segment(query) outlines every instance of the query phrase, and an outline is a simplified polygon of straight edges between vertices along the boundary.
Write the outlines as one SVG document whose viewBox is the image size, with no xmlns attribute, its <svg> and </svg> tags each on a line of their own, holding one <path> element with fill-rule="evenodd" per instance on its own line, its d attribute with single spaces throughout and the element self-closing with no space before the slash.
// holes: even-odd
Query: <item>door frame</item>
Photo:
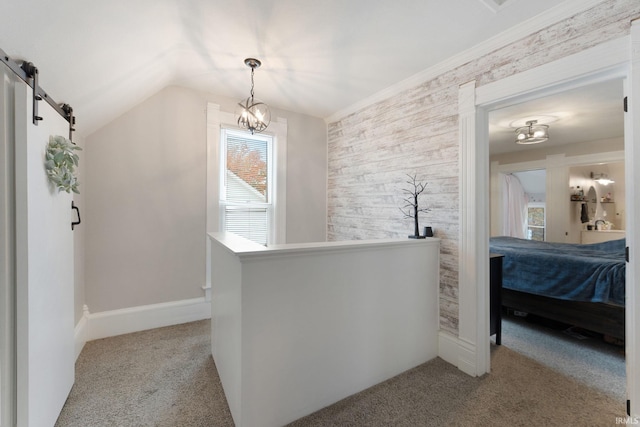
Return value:
<svg viewBox="0 0 640 427">
<path fill-rule="evenodd" d="M 3 184 L 0 193 L 0 301 L 0 427 L 8 427 L 16 424 L 16 379 L 15 372 L 16 368 L 15 303 L 16 291 L 15 287 L 16 277 L 15 265 L 16 261 L 15 246 L 15 167 L 14 163 L 15 149 L 13 142 L 15 135 L 15 126 L 12 109 L 16 82 L 18 80 L 13 73 L 6 65 L 0 64 L 2 68 L 0 76 L 3 80 L 0 84 L 0 154 L 1 172 Z"/>
<path fill-rule="evenodd" d="M 515 103 L 582 86 L 621 77 L 625 83 L 625 95 L 640 100 L 640 20 L 632 24 L 631 35 L 612 40 L 572 55 L 477 88 L 474 81 L 460 86 L 459 95 L 461 221 L 459 295 L 459 338 L 465 345 L 465 352 L 470 353 L 468 368 L 473 368 L 475 376 L 490 372 L 489 313 L 489 277 L 488 270 L 489 248 L 489 202 L 489 171 L 488 112 Z M 640 302 L 634 288 L 637 280 L 633 265 L 640 260 L 640 255 L 631 250 L 631 261 L 627 267 L 627 394 L 631 400 L 631 413 L 637 413 L 637 401 L 640 397 L 640 383 L 633 374 L 640 366 L 636 350 L 637 332 L 631 328 L 638 316 L 635 307 Z M 639 123 L 640 109 L 634 112 L 631 107 L 625 118 L 625 151 L 625 166 L 627 182 L 635 182 L 635 170 L 640 167 L 640 153 L 632 153 L 633 145 L 640 146 L 640 130 L 634 132 L 634 122 Z M 627 243 L 632 249 L 636 239 L 640 240 L 640 230 L 636 228 L 635 212 L 640 212 L 640 188 L 629 185 L 627 189 Z"/>
</svg>

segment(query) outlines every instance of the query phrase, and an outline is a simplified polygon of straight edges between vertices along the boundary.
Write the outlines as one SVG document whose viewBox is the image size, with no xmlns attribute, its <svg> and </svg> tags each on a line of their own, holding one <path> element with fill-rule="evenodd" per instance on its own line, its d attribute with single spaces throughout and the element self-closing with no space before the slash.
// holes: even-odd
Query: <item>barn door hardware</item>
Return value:
<svg viewBox="0 0 640 427">
<path fill-rule="evenodd" d="M 75 130 L 74 125 L 75 127 L 75 117 L 73 114 L 73 109 L 70 105 L 65 103 L 61 105 L 61 109 L 64 111 L 66 120 L 69 122 L 69 135 L 68 139 L 72 142 L 73 142 L 73 133 Z"/>
<path fill-rule="evenodd" d="M 43 120 L 42 117 L 38 116 L 38 101 L 41 101 L 43 98 L 38 92 L 37 88 L 39 88 L 38 81 L 38 69 L 30 62 L 25 62 L 22 63 L 21 67 L 25 72 L 27 76 L 32 79 L 33 85 L 33 124 L 37 126 L 39 121 Z"/>
<path fill-rule="evenodd" d="M 69 122 L 69 139 L 72 140 L 72 132 L 74 131 L 75 119 L 72 108 L 66 104 L 57 104 L 43 89 L 39 87 L 38 80 L 38 70 L 33 63 L 27 61 L 23 61 L 19 63 L 10 58 L 1 48 L 0 50 L 0 62 L 4 63 L 11 71 L 33 89 L 33 122 L 35 126 L 43 119 L 38 114 L 38 101 L 45 101 L 59 114 Z"/>
<path fill-rule="evenodd" d="M 72 221 L 71 224 L 71 228 L 73 232 L 75 226 L 80 224 L 81 222 L 80 212 L 78 207 L 76 206 L 75 205 L 73 201 L 72 200 L 71 205 L 72 210 L 75 210 L 77 215 L 77 221 Z"/>
</svg>

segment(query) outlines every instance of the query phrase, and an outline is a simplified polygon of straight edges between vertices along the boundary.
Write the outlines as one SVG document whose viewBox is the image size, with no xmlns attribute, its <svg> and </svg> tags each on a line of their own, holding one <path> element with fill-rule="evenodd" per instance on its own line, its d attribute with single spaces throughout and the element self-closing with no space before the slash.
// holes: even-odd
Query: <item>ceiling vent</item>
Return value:
<svg viewBox="0 0 640 427">
<path fill-rule="evenodd" d="M 482 4 L 489 8 L 489 9 L 495 13 L 496 13 L 507 6 L 514 2 L 516 0 L 479 0 Z"/>
</svg>

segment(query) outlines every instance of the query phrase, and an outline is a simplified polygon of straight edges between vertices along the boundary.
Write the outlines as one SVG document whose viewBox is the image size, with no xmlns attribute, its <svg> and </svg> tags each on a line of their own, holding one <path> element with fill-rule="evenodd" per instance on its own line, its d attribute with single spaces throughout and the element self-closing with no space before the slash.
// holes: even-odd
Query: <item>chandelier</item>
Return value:
<svg viewBox="0 0 640 427">
<path fill-rule="evenodd" d="M 549 137 L 548 132 L 549 125 L 537 124 L 537 120 L 526 121 L 526 126 L 520 127 L 515 130 L 516 138 L 515 142 L 522 145 L 535 144 L 543 142 L 548 140 Z"/>
<path fill-rule="evenodd" d="M 271 115 L 267 105 L 254 99 L 254 72 L 256 68 L 260 67 L 261 63 L 259 60 L 252 58 L 246 58 L 244 64 L 251 68 L 251 85 L 250 96 L 245 100 L 238 103 L 240 109 L 238 113 L 238 118 L 237 122 L 240 127 L 249 131 L 253 134 L 256 132 L 260 133 L 268 127 L 271 119 Z"/>
<path fill-rule="evenodd" d="M 591 172 L 591 179 L 592 179 L 596 182 L 603 185 L 607 185 L 611 184 L 615 182 L 609 178 L 607 174 L 601 173 L 597 173 Z"/>
</svg>

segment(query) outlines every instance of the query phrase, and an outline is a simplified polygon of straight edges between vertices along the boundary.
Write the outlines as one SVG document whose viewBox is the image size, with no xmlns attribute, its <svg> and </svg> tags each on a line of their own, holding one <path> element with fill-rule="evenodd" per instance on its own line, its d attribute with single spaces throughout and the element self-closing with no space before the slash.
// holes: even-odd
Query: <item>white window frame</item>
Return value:
<svg viewBox="0 0 640 427">
<path fill-rule="evenodd" d="M 256 134 L 252 135 L 246 131 L 222 125 L 220 130 L 219 159 L 220 163 L 218 179 L 220 184 L 219 213 L 219 230 L 225 230 L 225 226 L 227 207 L 248 208 L 246 207 L 266 208 L 267 216 L 267 245 L 274 244 L 276 224 L 274 212 L 274 156 L 275 136 L 268 134 Z M 266 202 L 262 203 L 258 202 L 245 203 L 229 201 L 226 200 L 227 188 L 226 166 L 227 150 L 227 146 L 226 142 L 228 134 L 234 134 L 244 138 L 261 140 L 267 142 L 267 181 Z"/>
<path fill-rule="evenodd" d="M 207 170 L 206 193 L 206 233 L 220 231 L 220 210 L 219 206 L 220 192 L 219 178 L 220 174 L 220 154 L 221 128 L 238 129 L 235 116 L 231 113 L 220 111 L 220 106 L 213 103 L 208 103 L 206 112 L 207 122 Z M 273 243 L 267 244 L 281 244 L 286 243 L 286 194 L 287 172 L 287 120 L 283 118 L 275 118 L 265 132 L 273 137 L 273 174 L 272 185 L 275 190 L 272 195 L 273 211 Z M 210 292 L 211 286 L 211 251 L 210 240 L 206 237 L 206 282 L 203 288 L 207 302 L 212 298 Z"/>
<path fill-rule="evenodd" d="M 546 202 L 529 202 L 527 205 L 527 222 L 526 226 L 528 231 L 529 227 L 536 228 L 542 228 L 544 231 L 544 241 L 547 241 L 547 228 L 546 217 L 547 211 Z M 528 220 L 528 209 L 531 208 L 543 208 L 544 210 L 544 225 L 542 226 L 537 226 L 529 225 Z"/>
<path fill-rule="evenodd" d="M 220 194 L 219 178 L 220 174 L 220 154 L 221 128 L 239 129 L 234 115 L 220 110 L 220 106 L 210 102 L 207 106 L 207 207 L 206 232 L 220 232 L 220 210 L 219 206 Z M 286 243 L 286 193 L 287 171 L 287 121 L 283 118 L 278 118 L 273 120 L 264 133 L 273 137 L 273 173 L 272 178 L 273 228 L 273 240 L 267 244 L 279 244 Z"/>
</svg>

